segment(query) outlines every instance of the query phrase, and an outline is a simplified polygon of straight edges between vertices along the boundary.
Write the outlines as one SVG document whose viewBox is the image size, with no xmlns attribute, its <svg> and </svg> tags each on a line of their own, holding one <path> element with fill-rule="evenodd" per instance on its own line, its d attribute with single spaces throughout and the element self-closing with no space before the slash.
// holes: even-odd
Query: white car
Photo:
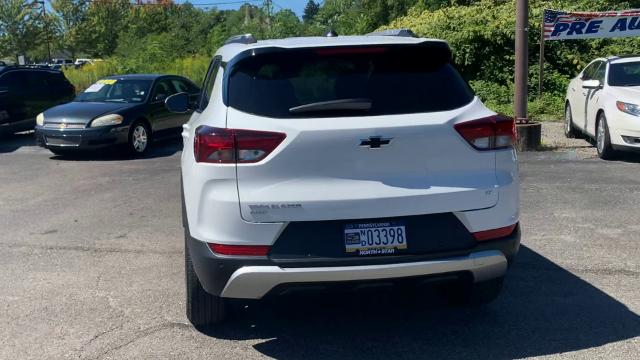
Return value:
<svg viewBox="0 0 640 360">
<path fill-rule="evenodd" d="M 565 136 L 572 137 L 583 135 L 595 140 L 598 154 L 603 159 L 611 159 L 617 150 L 640 150 L 640 56 L 632 57 L 614 57 L 597 59 L 592 62 L 575 78 L 571 80 L 567 92 L 565 110 Z"/>
<path fill-rule="evenodd" d="M 452 65 L 450 47 L 443 41 L 405 36 L 407 31 L 387 31 L 383 35 L 314 37 L 259 41 L 248 35 L 231 38 L 214 56 L 204 83 L 202 96 L 183 132 L 184 148 L 181 158 L 188 318 L 197 327 L 222 321 L 228 299 L 256 299 L 315 286 L 325 287 L 416 283 L 436 279 L 453 281 L 450 294 L 462 302 L 481 303 L 492 301 L 500 291 L 507 267 L 519 249 L 519 182 L 513 119 L 497 115 L 482 104 Z M 169 96 L 165 104 L 171 111 L 182 112 L 190 108 L 186 93 Z"/>
</svg>

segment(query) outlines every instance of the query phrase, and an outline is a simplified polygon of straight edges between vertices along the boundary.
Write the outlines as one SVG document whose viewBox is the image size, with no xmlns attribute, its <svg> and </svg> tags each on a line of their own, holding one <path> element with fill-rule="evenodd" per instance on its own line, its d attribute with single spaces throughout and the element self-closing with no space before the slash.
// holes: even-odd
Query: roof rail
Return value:
<svg viewBox="0 0 640 360">
<path fill-rule="evenodd" d="M 377 31 L 366 34 L 368 36 L 388 36 L 407 37 L 411 37 L 416 38 L 417 36 L 412 30 L 404 28 L 406 29 L 392 29 Z"/>
<path fill-rule="evenodd" d="M 245 34 L 233 36 L 229 38 L 225 41 L 224 45 L 235 43 L 244 44 L 252 44 L 257 42 L 256 38 L 251 34 L 247 33 L 248 34 Z"/>
<path fill-rule="evenodd" d="M 610 60 L 615 59 L 622 59 L 627 58 L 640 57 L 640 55 L 638 54 L 624 54 L 626 55 L 621 55 L 613 56 L 609 57 Z"/>
</svg>

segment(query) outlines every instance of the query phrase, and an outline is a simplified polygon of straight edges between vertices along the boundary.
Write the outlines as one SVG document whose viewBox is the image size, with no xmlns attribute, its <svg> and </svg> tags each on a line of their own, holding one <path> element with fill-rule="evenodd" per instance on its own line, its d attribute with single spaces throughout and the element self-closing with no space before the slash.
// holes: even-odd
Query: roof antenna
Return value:
<svg viewBox="0 0 640 360">
<path fill-rule="evenodd" d="M 337 37 L 338 35 L 338 34 L 335 30 L 331 29 L 329 29 L 325 35 L 325 37 Z"/>
</svg>

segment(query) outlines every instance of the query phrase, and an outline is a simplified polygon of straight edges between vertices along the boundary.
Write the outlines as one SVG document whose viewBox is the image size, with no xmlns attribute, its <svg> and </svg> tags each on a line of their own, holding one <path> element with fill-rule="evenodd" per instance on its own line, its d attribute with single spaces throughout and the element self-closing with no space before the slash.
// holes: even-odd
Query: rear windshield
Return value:
<svg viewBox="0 0 640 360">
<path fill-rule="evenodd" d="M 231 70 L 228 86 L 228 105 L 238 110 L 263 116 L 279 118 L 321 116 L 364 116 L 418 113 L 452 110 L 470 103 L 475 95 L 450 62 L 449 50 L 442 47 L 420 45 L 416 46 L 351 47 L 279 50 L 251 56 L 237 62 Z"/>
<path fill-rule="evenodd" d="M 624 63 L 619 63 L 610 65 L 609 78 L 609 86 L 640 86 L 640 62 L 626 62 Z"/>
</svg>

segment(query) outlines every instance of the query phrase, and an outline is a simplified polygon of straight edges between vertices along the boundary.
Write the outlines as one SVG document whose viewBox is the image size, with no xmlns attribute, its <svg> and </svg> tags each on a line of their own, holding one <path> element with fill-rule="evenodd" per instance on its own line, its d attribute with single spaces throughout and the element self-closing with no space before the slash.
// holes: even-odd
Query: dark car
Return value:
<svg viewBox="0 0 640 360">
<path fill-rule="evenodd" d="M 71 101 L 75 95 L 74 86 L 67 80 L 62 72 L 53 70 L 14 66 L 0 68 L 0 135 L 33 129 L 36 123 L 36 115 L 48 108 Z"/>
<path fill-rule="evenodd" d="M 112 76 L 100 80 L 81 93 L 70 103 L 51 108 L 39 115 L 36 136 L 38 144 L 57 154 L 66 153 L 83 149 L 94 149 L 121 144 L 127 145 L 129 151 L 135 154 L 141 154 L 147 151 L 151 140 L 180 134 L 183 123 L 188 121 L 190 113 L 175 114 L 168 111 L 164 103 L 166 98 L 176 93 L 188 93 L 191 102 L 195 103 L 200 92 L 199 88 L 191 81 L 183 77 L 171 75 L 143 74 Z"/>
</svg>

